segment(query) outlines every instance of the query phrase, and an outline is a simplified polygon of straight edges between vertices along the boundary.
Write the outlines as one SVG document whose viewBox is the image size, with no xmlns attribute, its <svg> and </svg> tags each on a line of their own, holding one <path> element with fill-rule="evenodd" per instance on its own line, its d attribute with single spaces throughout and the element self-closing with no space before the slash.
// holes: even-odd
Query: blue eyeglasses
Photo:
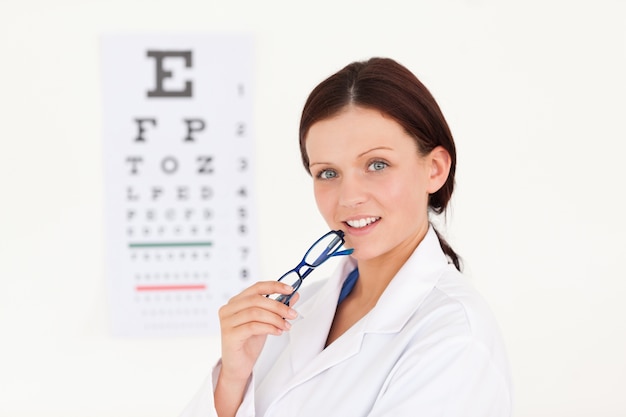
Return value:
<svg viewBox="0 0 626 417">
<path fill-rule="evenodd" d="M 314 269 L 322 264 L 331 257 L 351 254 L 354 249 L 349 249 L 339 250 L 345 242 L 344 237 L 344 232 L 340 230 L 333 230 L 320 237 L 307 251 L 302 260 L 298 265 L 281 276 L 278 281 L 288 284 L 293 288 L 293 292 L 287 295 L 283 294 L 276 294 L 266 295 L 270 298 L 288 305 L 290 300 L 300 287 L 303 281 Z"/>
</svg>

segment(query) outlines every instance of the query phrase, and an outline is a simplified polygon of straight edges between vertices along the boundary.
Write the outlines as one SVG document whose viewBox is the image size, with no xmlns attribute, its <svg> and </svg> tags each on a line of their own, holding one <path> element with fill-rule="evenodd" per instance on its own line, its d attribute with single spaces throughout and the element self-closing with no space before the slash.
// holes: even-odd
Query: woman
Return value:
<svg viewBox="0 0 626 417">
<path fill-rule="evenodd" d="M 312 175 L 317 206 L 331 229 L 344 231 L 346 246 L 353 249 L 329 280 L 302 287 L 291 299 L 291 307 L 299 300 L 298 311 L 264 295 L 293 293 L 293 288 L 276 281 L 258 282 L 231 299 L 220 311 L 222 358 L 183 416 L 204 416 L 508 416 L 511 412 L 510 380 L 506 356 L 496 324 L 487 306 L 460 273 L 459 257 L 429 223 L 429 212 L 440 214 L 445 210 L 453 192 L 456 157 L 455 146 L 445 119 L 431 94 L 410 71 L 393 60 L 377 58 L 351 64 L 318 85 L 311 93 L 303 110 L 300 128 L 300 148 L 305 169 Z"/>
</svg>

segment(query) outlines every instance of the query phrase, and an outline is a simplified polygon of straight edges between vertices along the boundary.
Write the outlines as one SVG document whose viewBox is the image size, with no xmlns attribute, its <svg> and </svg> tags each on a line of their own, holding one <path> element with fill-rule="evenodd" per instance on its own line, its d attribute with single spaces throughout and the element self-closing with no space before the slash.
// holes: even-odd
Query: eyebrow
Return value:
<svg viewBox="0 0 626 417">
<path fill-rule="evenodd" d="M 385 146 L 379 146 L 381 147 L 376 147 L 365 151 L 357 155 L 357 158 L 360 158 L 366 155 L 371 152 L 379 150 L 393 150 L 392 148 Z M 313 162 L 309 164 L 309 168 L 310 168 L 316 165 L 328 165 L 331 163 L 325 162 Z"/>
<path fill-rule="evenodd" d="M 379 150 L 393 150 L 392 148 L 385 146 L 379 146 L 381 147 L 376 147 L 368 150 L 358 155 L 358 157 L 361 157 L 371 152 Z"/>
</svg>

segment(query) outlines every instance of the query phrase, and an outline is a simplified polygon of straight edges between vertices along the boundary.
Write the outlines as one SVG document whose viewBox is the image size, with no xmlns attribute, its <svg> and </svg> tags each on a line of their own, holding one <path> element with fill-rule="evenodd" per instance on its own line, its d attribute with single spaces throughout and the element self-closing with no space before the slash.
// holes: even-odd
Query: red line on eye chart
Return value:
<svg viewBox="0 0 626 417">
<path fill-rule="evenodd" d="M 137 286 L 135 290 L 139 292 L 152 291 L 177 291 L 184 290 L 188 291 L 191 290 L 205 290 L 207 285 L 201 284 L 194 284 L 192 285 L 153 285 Z"/>
</svg>

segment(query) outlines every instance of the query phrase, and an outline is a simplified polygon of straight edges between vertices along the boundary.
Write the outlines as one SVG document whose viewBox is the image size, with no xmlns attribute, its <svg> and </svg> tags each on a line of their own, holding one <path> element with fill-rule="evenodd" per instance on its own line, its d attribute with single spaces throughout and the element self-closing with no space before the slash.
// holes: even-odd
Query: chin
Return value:
<svg viewBox="0 0 626 417">
<path fill-rule="evenodd" d="M 380 254 L 380 253 L 372 251 L 371 249 L 367 249 L 352 247 L 354 251 L 350 256 L 354 259 L 358 261 L 365 261 L 373 259 L 381 255 Z"/>
</svg>

